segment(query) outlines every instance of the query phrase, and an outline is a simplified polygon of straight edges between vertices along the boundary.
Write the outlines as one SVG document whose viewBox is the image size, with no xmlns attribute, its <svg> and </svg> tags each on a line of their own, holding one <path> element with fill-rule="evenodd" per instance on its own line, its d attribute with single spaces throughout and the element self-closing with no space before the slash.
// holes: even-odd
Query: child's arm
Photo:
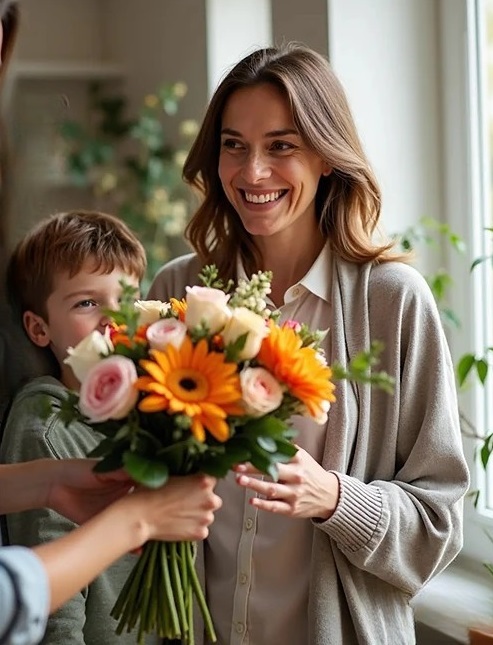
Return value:
<svg viewBox="0 0 493 645">
<path fill-rule="evenodd" d="M 92 471 L 97 460 L 89 459 L 71 459 L 57 460 L 51 459 L 38 459 L 20 463 L 0 465 L 0 513 L 5 514 L 46 507 L 51 508 L 79 523 L 85 521 L 127 492 L 132 484 L 123 471 L 99 475 Z"/>
<path fill-rule="evenodd" d="M 73 434 L 54 417 L 48 423 L 36 415 L 34 406 L 22 399 L 14 401 L 5 427 L 1 450 L 2 461 L 9 463 L 50 458 L 55 459 L 59 457 L 83 457 L 86 453 L 79 440 L 77 428 Z M 103 606 L 96 616 L 93 611 L 92 621 L 87 621 L 87 609 L 88 589 L 86 586 L 48 620 L 43 645 L 58 645 L 62 643 L 73 645 L 86 645 L 91 642 L 85 638 L 86 632 L 96 620 L 100 619 L 103 636 L 108 632 L 112 634 L 114 629 L 110 622 L 109 611 L 111 607 Z M 6 521 L 10 544 L 32 547 L 64 537 L 76 528 L 76 524 L 46 507 L 19 513 L 9 514 Z M 67 571 L 73 566 L 83 566 L 83 562 L 71 564 Z M 112 599 L 102 591 L 101 598 L 109 597 L 108 605 Z M 39 502 L 44 503 L 45 495 L 41 494 Z"/>
</svg>

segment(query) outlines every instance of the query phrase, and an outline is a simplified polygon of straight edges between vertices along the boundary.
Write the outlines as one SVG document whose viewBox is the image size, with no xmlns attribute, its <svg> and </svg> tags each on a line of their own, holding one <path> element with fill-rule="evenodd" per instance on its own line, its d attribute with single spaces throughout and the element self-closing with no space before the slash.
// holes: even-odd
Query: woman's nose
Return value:
<svg viewBox="0 0 493 645">
<path fill-rule="evenodd" d="M 245 180 L 250 183 L 253 184 L 270 177 L 272 171 L 269 160 L 265 155 L 257 152 L 251 152 L 245 159 L 242 169 L 242 175 Z"/>
</svg>

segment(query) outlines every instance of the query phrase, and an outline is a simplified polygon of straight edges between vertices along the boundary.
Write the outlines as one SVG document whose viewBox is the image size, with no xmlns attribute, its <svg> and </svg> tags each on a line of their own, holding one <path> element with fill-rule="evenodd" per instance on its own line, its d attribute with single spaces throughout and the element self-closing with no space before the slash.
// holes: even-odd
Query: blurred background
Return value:
<svg viewBox="0 0 493 645">
<path fill-rule="evenodd" d="M 211 93 L 224 72 L 252 48 L 290 40 L 301 41 L 329 57 L 346 86 L 365 145 L 384 188 L 384 218 L 392 231 L 408 226 L 424 214 L 443 217 L 439 102 L 440 68 L 438 35 L 440 2 L 433 0 L 302 0 L 90 0 L 22 0 L 23 20 L 18 44 L 3 98 L 15 176 L 10 213 L 10 234 L 12 243 L 37 219 L 53 211 L 76 207 L 95 207 L 121 213 L 142 236 L 148 250 L 151 275 L 164 260 L 185 250 L 180 235 L 194 202 L 180 182 L 180 168 Z"/>
<path fill-rule="evenodd" d="M 181 168 L 213 90 L 226 70 L 254 48 L 297 39 L 328 57 L 345 87 L 362 140 L 383 190 L 383 227 L 388 234 L 401 233 L 407 246 L 417 250 L 416 263 L 428 278 L 448 323 L 447 332 L 455 362 L 466 351 L 480 364 L 493 346 L 493 281 L 490 261 L 469 270 L 476 257 L 491 258 L 493 78 L 493 0 L 137 0 L 22 0 L 22 21 L 19 39 L 3 92 L 2 109 L 9 140 L 12 183 L 8 215 L 10 247 L 39 217 L 70 208 L 99 208 L 122 216 L 144 241 L 149 259 L 149 279 L 166 260 L 188 250 L 181 234 L 196 203 L 181 181 Z M 461 409 L 473 423 L 475 435 L 463 434 L 473 479 L 472 488 L 481 491 L 478 504 L 465 503 L 465 544 L 461 559 L 429 586 L 415 602 L 419 645 L 469 642 L 469 627 L 493 621 L 493 581 L 481 564 L 493 560 L 490 534 L 493 527 L 493 472 L 476 461 L 477 435 L 487 437 L 493 430 L 493 386 L 491 377 L 461 390 Z"/>
</svg>

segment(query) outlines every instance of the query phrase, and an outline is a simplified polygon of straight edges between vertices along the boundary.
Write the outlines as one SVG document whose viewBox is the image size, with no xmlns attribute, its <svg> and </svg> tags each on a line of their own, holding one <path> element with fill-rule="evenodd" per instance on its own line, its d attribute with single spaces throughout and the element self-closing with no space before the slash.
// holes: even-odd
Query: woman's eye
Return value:
<svg viewBox="0 0 493 645">
<path fill-rule="evenodd" d="M 294 145 L 290 143 L 282 141 L 276 141 L 271 144 L 271 149 L 275 151 L 285 151 L 294 149 Z"/>
<path fill-rule="evenodd" d="M 222 142 L 222 147 L 227 148 L 233 150 L 241 149 L 243 146 L 240 141 L 233 139 L 224 139 Z"/>
</svg>

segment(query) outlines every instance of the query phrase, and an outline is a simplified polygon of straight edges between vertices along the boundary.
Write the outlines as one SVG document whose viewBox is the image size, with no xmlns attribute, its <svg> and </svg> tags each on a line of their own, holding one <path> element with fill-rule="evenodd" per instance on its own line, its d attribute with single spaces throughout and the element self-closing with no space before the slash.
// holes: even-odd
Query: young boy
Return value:
<svg viewBox="0 0 493 645">
<path fill-rule="evenodd" d="M 37 402 L 48 396 L 58 406 L 67 394 L 67 388 L 78 389 L 79 384 L 70 367 L 63 362 L 69 346 L 74 346 L 95 328 L 103 332 L 108 320 L 101 311 L 105 308 L 117 308 L 121 290 L 121 279 L 137 288 L 144 273 L 146 262 L 144 248 L 121 220 L 101 213 L 79 211 L 56 215 L 41 222 L 16 247 L 8 265 L 7 288 L 14 312 L 32 343 L 50 353 L 54 364 L 53 375 L 33 379 L 17 394 L 7 419 L 0 451 L 0 458 L 3 463 L 24 461 L 49 457 L 57 459 L 84 457 L 102 439 L 91 428 L 81 423 L 66 428 L 53 413 L 48 420 L 39 418 Z M 110 616 L 110 611 L 136 559 L 128 554 L 65 605 L 49 619 L 43 643 L 51 645 L 116 645 L 135 644 L 135 634 L 115 636 L 116 622 Z M 7 524 L 10 543 L 31 546 L 54 539 L 72 530 L 75 525 L 54 511 L 43 509 L 8 516 Z M 149 638 L 148 643 L 158 643 L 157 639 Z M 192 503 L 184 499 L 181 506 Z"/>
</svg>

